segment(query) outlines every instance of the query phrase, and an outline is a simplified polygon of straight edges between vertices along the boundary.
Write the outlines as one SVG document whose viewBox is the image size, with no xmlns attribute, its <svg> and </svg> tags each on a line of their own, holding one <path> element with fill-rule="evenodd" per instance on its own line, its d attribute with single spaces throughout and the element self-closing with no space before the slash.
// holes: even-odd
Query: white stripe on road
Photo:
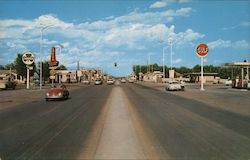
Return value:
<svg viewBox="0 0 250 160">
<path fill-rule="evenodd" d="M 129 103 L 122 89 L 118 86 L 112 90 L 111 97 L 113 98 L 109 102 L 109 110 L 105 121 L 104 126 L 97 150 L 95 155 L 95 159 L 145 159 L 145 156 L 143 152 L 142 146 L 139 141 L 130 116 L 128 108 Z"/>
</svg>

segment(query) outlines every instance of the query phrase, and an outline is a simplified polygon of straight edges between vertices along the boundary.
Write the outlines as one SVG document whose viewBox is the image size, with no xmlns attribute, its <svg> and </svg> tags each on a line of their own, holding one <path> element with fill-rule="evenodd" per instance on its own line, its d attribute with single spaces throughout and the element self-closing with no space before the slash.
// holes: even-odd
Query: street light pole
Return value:
<svg viewBox="0 0 250 160">
<path fill-rule="evenodd" d="M 40 39 L 40 57 L 41 55 L 40 64 L 40 91 L 42 88 L 42 67 L 43 69 L 42 64 L 42 50 L 43 36 L 43 31 L 48 28 L 52 26 L 46 26 L 42 28 L 41 28 L 40 32 L 41 30 Z"/>
<path fill-rule="evenodd" d="M 170 46 L 170 65 L 172 71 L 172 47 L 173 45 L 171 37 L 169 40 Z"/>
<path fill-rule="evenodd" d="M 163 78 L 165 78 L 165 48 L 167 47 L 163 47 Z"/>
</svg>

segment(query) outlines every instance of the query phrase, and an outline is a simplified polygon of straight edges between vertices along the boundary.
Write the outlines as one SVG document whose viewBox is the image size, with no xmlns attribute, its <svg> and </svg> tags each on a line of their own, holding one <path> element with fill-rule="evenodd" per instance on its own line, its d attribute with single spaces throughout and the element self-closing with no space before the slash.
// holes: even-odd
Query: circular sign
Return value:
<svg viewBox="0 0 250 160">
<path fill-rule="evenodd" d="M 201 57 L 203 57 L 207 55 L 209 50 L 207 45 L 205 44 L 200 44 L 196 46 L 196 54 Z"/>
<path fill-rule="evenodd" d="M 33 64 L 35 59 L 35 57 L 33 53 L 29 51 L 28 51 L 24 53 L 22 57 L 22 60 L 24 64 L 29 65 Z"/>
<path fill-rule="evenodd" d="M 50 69 L 50 75 L 53 76 L 56 74 L 56 70 L 52 69 L 51 71 Z"/>
</svg>

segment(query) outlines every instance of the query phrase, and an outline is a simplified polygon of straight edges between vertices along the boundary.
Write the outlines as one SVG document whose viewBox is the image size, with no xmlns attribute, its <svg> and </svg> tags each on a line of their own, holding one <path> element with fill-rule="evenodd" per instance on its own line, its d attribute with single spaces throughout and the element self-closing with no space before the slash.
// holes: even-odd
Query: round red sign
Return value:
<svg viewBox="0 0 250 160">
<path fill-rule="evenodd" d="M 203 57 L 207 55 L 209 50 L 207 45 L 205 44 L 200 44 L 196 46 L 196 51 L 197 55 Z"/>
</svg>

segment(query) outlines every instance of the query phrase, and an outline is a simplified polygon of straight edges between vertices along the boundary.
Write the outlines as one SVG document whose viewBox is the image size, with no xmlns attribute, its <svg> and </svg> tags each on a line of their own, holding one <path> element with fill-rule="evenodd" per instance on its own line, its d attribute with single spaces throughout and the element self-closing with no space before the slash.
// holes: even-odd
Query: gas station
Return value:
<svg viewBox="0 0 250 160">
<path fill-rule="evenodd" d="M 240 62 L 235 62 L 227 64 L 227 66 L 236 67 L 240 67 L 241 69 L 241 76 L 237 76 L 233 78 L 232 87 L 235 88 L 243 88 L 247 89 L 248 88 L 249 90 L 250 86 L 250 82 L 249 78 L 250 80 L 249 73 L 250 67 L 250 63 L 245 60 L 246 61 Z"/>
</svg>

